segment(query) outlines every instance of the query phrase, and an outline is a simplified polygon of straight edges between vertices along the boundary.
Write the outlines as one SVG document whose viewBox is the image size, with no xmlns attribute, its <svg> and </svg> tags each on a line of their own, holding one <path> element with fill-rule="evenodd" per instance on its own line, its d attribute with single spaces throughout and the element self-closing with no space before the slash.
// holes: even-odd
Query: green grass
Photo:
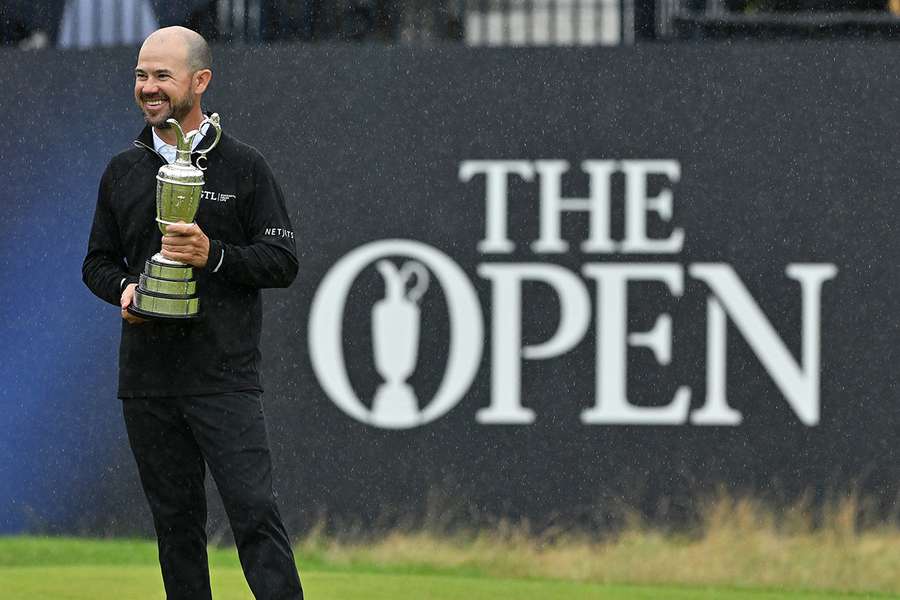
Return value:
<svg viewBox="0 0 900 600">
<path fill-rule="evenodd" d="M 540 580 L 516 580 L 437 575 L 409 575 L 361 572 L 304 571 L 302 575 L 307 598 L 311 600 L 386 600 L 411 599 L 434 600 L 540 600 L 553 599 L 578 600 L 655 600 L 663 598 L 675 600 L 805 600 L 847 597 L 840 594 L 771 592 L 717 588 L 692 588 L 649 586 L 619 586 Z M 83 565 L 47 567 L 0 567 L 0 588 L 4 600 L 143 600 L 164 598 L 157 567 L 148 566 L 120 565 L 114 566 Z M 240 571 L 233 567 L 215 567 L 212 571 L 213 590 L 216 600 L 253 600 Z"/>
<path fill-rule="evenodd" d="M 598 600 L 688 600 L 804 600 L 856 597 L 886 598 L 890 597 L 823 591 L 778 591 L 722 585 L 633 585 L 592 583 L 530 576 L 506 577 L 493 575 L 490 560 L 481 566 L 471 561 L 441 564 L 437 561 L 403 561 L 382 557 L 378 559 L 346 549 L 342 560 L 333 560 L 335 550 L 326 551 L 320 541 L 298 546 L 298 559 L 307 596 L 311 600 L 527 600 L 531 599 Z M 58 538 L 0 537 L 0 599 L 9 600 L 162 600 L 164 595 L 156 559 L 156 548 L 152 542 L 127 540 L 87 540 Z M 210 559 L 214 596 L 218 600 L 252 600 L 251 595 L 243 578 L 234 551 L 210 548 Z M 430 549 L 420 545 L 420 553 Z"/>
</svg>

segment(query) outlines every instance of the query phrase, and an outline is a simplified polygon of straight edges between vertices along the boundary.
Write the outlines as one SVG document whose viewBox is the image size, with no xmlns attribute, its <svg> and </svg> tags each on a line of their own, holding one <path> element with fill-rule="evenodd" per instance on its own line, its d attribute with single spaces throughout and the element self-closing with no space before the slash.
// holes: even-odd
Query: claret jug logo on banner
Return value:
<svg viewBox="0 0 900 600">
<path fill-rule="evenodd" d="M 384 239 L 360 246 L 337 261 L 322 280 L 313 299 L 309 324 L 310 355 L 316 376 L 329 398 L 350 417 L 379 428 L 408 429 L 437 420 L 458 405 L 475 381 L 485 349 L 486 327 L 490 327 L 490 399 L 473 417 L 478 424 L 532 424 L 540 415 L 522 403 L 522 371 L 528 362 L 563 356 L 588 335 L 592 318 L 595 347 L 594 396 L 579 414 L 584 425 L 740 425 L 743 414 L 727 403 L 728 321 L 732 322 L 801 423 L 813 427 L 820 419 L 820 376 L 821 300 L 823 284 L 837 275 L 837 267 L 828 263 L 787 263 L 785 277 L 770 285 L 795 287 L 800 307 L 800 356 L 796 358 L 730 264 L 627 261 L 627 255 L 679 255 L 688 232 L 676 225 L 673 186 L 681 179 L 681 165 L 675 160 L 585 160 L 580 165 L 590 184 L 587 198 L 562 197 L 562 179 L 572 166 L 565 160 L 468 160 L 459 164 L 459 185 L 484 185 L 484 237 L 477 244 L 478 253 L 487 257 L 509 255 L 517 248 L 509 232 L 508 194 L 512 178 L 537 184 L 539 236 L 529 244 L 535 260 L 524 262 L 480 262 L 473 273 L 466 273 L 452 257 L 420 240 Z M 672 362 L 673 317 L 663 311 L 648 331 L 628 331 L 628 295 L 630 282 L 656 282 L 674 298 L 683 297 L 688 277 L 703 284 L 708 294 L 695 300 L 705 304 L 706 323 L 689 325 L 705 330 L 705 397 L 695 399 L 688 385 L 675 385 L 665 401 L 651 407 L 630 403 L 627 392 L 629 348 L 646 347 L 662 367 Z M 354 324 L 371 330 L 373 363 L 381 381 L 372 398 L 360 398 L 350 381 L 343 350 L 345 309 L 352 284 L 367 269 L 375 269 L 383 282 L 384 295 L 373 302 L 365 323 Z M 446 300 L 449 337 L 446 361 L 434 361 L 445 370 L 434 396 L 421 398 L 407 381 L 420 361 L 421 304 L 435 288 L 439 286 Z M 523 334 L 523 289 L 534 281 L 550 287 L 559 301 L 557 330 L 543 342 L 526 345 Z M 588 218 L 587 237 L 575 248 L 562 237 L 562 216 L 567 212 L 584 212 Z M 624 236 L 612 238 L 612 177 L 624 179 Z M 578 272 L 548 261 L 555 255 L 574 252 L 602 256 L 604 260 L 585 260 Z M 490 307 L 482 307 L 473 281 L 478 277 L 490 283 Z M 651 237 L 648 218 L 672 225 L 665 236 Z M 650 196 L 649 178 L 668 182 Z"/>
</svg>

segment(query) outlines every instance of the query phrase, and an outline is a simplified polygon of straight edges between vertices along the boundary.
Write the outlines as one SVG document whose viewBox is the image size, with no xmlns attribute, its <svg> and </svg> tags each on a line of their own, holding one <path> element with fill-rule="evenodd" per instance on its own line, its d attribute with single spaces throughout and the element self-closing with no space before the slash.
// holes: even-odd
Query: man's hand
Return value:
<svg viewBox="0 0 900 600">
<path fill-rule="evenodd" d="M 131 324 L 145 323 L 145 319 L 133 315 L 126 310 L 132 303 L 135 289 L 138 285 L 135 283 L 131 283 L 123 290 L 120 301 L 122 318 Z"/>
<path fill-rule="evenodd" d="M 180 222 L 175 224 L 171 224 L 166 227 L 166 234 L 162 239 L 162 255 L 166 258 L 188 264 L 200 268 L 205 267 L 208 261 L 209 247 L 209 239 L 196 223 L 188 224 Z"/>
</svg>

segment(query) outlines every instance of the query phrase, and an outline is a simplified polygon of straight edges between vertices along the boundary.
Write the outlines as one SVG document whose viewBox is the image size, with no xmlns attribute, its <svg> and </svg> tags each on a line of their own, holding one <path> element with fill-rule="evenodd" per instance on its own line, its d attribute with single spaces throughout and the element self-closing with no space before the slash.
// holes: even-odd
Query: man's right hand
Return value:
<svg viewBox="0 0 900 600">
<path fill-rule="evenodd" d="M 120 301 L 122 318 L 131 324 L 137 324 L 144 323 L 146 320 L 132 314 L 126 310 L 132 303 L 135 289 L 138 285 L 135 283 L 130 283 L 125 288 L 122 293 Z"/>
</svg>

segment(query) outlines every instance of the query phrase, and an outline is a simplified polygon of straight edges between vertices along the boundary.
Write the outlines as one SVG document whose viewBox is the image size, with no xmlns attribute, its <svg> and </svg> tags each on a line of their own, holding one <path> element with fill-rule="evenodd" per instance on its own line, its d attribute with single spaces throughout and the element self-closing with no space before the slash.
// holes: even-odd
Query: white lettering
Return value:
<svg viewBox="0 0 900 600">
<path fill-rule="evenodd" d="M 679 424 L 686 421 L 690 403 L 691 391 L 686 385 L 678 388 L 672 401 L 667 406 L 641 407 L 630 404 L 626 395 L 627 375 L 627 345 L 641 345 L 651 349 L 659 362 L 667 365 L 671 356 L 670 316 L 664 313 L 649 332 L 626 337 L 627 317 L 627 284 L 631 281 L 663 281 L 674 296 L 683 294 L 683 269 L 677 264 L 594 264 L 585 265 L 582 270 L 585 276 L 597 280 L 597 377 L 595 406 L 582 412 L 581 419 L 584 424 L 642 424 L 646 425 Z"/>
<path fill-rule="evenodd" d="M 380 427 L 403 429 L 428 423 L 438 418 L 456 406 L 469 388 L 479 368 L 484 340 L 482 316 L 476 293 L 468 278 L 455 262 L 441 252 L 423 243 L 409 240 L 396 239 L 376 241 L 356 248 L 338 261 L 327 273 L 318 288 L 313 299 L 309 317 L 309 353 L 314 371 L 322 388 L 340 409 L 359 421 Z M 385 419 L 366 406 L 352 387 L 347 370 L 342 343 L 344 310 L 352 284 L 361 272 L 381 259 L 392 256 L 408 257 L 431 271 L 445 292 L 450 326 L 450 347 L 444 376 L 433 398 L 406 420 Z M 411 343 L 408 329 L 406 338 L 400 332 L 397 342 L 398 346 Z M 391 326 L 396 325 L 396 319 L 389 319 Z M 398 357 L 389 357 L 391 364 Z M 419 319 L 417 310 L 414 319 Z"/>
<path fill-rule="evenodd" d="M 561 193 L 561 178 L 569 169 L 569 162 L 561 160 L 535 161 L 535 167 L 540 175 L 540 238 L 530 245 L 535 253 L 562 253 L 568 251 L 569 244 L 561 238 L 561 214 L 565 211 L 588 211 L 590 216 L 589 238 L 581 244 L 581 251 L 586 252 L 613 252 L 616 246 L 610 238 L 610 178 L 617 165 L 616 161 L 606 160 L 584 161 L 581 167 L 590 175 L 590 190 L 588 198 L 562 198 Z"/>
<path fill-rule="evenodd" d="M 663 189 L 657 197 L 647 197 L 647 177 L 652 174 L 664 175 L 673 183 L 678 182 L 680 178 L 680 164 L 673 160 L 630 160 L 622 162 L 622 169 L 626 177 L 626 212 L 625 216 L 626 232 L 620 251 L 627 253 L 677 253 L 681 251 L 684 239 L 684 230 L 676 227 L 670 236 L 663 240 L 651 239 L 647 237 L 647 226 L 646 215 L 649 210 L 655 212 L 665 221 L 671 221 L 673 209 L 673 195 L 671 189 Z"/>
<path fill-rule="evenodd" d="M 201 193 L 201 199 L 213 201 L 218 202 L 226 202 L 237 197 L 233 194 L 224 194 L 207 190 L 203 190 Z"/>
<path fill-rule="evenodd" d="M 479 275 L 492 281 L 493 307 L 491 405 L 477 412 L 476 421 L 485 424 L 526 424 L 534 421 L 534 411 L 521 405 L 521 359 L 540 360 L 560 355 L 574 347 L 587 331 L 590 318 L 590 300 L 584 285 L 573 273 L 559 266 L 547 264 L 481 264 L 478 269 Z M 548 340 L 540 344 L 522 347 L 522 303 L 522 284 L 525 280 L 542 282 L 551 286 L 557 294 L 560 302 L 560 320 L 556 333 Z"/>
<path fill-rule="evenodd" d="M 742 422 L 742 414 L 727 404 L 726 392 L 727 372 L 727 325 L 725 313 L 721 305 L 714 297 L 709 297 L 707 304 L 707 336 L 706 359 L 706 398 L 704 406 L 692 412 L 690 418 L 692 423 L 698 425 L 725 425 L 736 426 Z"/>
<path fill-rule="evenodd" d="M 820 416 L 819 391 L 820 369 L 821 289 L 824 282 L 837 276 L 837 268 L 832 264 L 790 264 L 786 270 L 788 277 L 800 282 L 802 299 L 802 366 L 797 363 L 767 318 L 728 264 L 696 264 L 689 267 L 689 273 L 708 285 L 753 351 L 786 398 L 791 407 L 803 423 L 810 426 L 818 424 Z M 726 405 L 723 383 L 718 397 L 713 396 L 714 405 L 709 410 L 701 409 L 698 419 L 703 425 Z M 723 321 L 716 315 L 718 331 L 710 334 L 721 346 L 724 354 L 725 334 Z"/>
<path fill-rule="evenodd" d="M 280 228 L 268 228 L 264 230 L 264 235 L 294 239 L 294 233 L 293 231 Z"/>
<path fill-rule="evenodd" d="M 478 243 L 477 248 L 480 253 L 511 253 L 514 249 L 514 243 L 507 238 L 508 194 L 508 179 L 510 175 L 517 175 L 526 181 L 533 181 L 534 171 L 529 161 L 511 160 L 507 161 L 471 160 L 460 163 L 459 178 L 462 182 L 468 182 L 476 175 L 485 174 L 486 231 L 484 240 Z"/>
<path fill-rule="evenodd" d="M 596 311 L 595 398 L 580 414 L 584 425 L 664 425 L 737 426 L 743 421 L 743 413 L 728 405 L 728 321 L 732 321 L 801 422 L 812 427 L 820 420 L 820 377 L 821 295 L 824 282 L 837 276 L 834 264 L 790 264 L 785 272 L 800 283 L 802 312 L 800 360 L 796 359 L 730 265 L 718 263 L 580 263 L 583 278 L 569 268 L 543 262 L 480 263 L 476 273 L 490 282 L 492 297 L 490 403 L 475 413 L 478 424 L 533 424 L 537 411 L 523 405 L 522 374 L 526 360 L 545 360 L 565 354 L 578 346 L 590 326 L 594 306 Z M 374 426 L 400 429 L 423 425 L 445 414 L 461 401 L 478 373 L 484 340 L 481 308 L 471 281 L 452 258 L 423 243 L 406 240 L 381 240 L 361 246 L 343 258 L 328 272 L 314 298 L 309 323 L 312 364 L 325 392 L 350 416 Z M 590 185 L 586 197 L 563 197 L 563 177 L 571 170 L 568 160 L 469 160 L 459 163 L 458 179 L 465 183 L 482 174 L 485 180 L 484 238 L 477 242 L 478 253 L 510 254 L 517 248 L 510 236 L 509 188 L 513 177 L 538 186 L 538 230 L 529 248 L 536 254 L 568 253 L 571 241 L 563 237 L 564 213 L 587 213 L 588 231 L 577 247 L 583 253 L 677 254 L 684 248 L 685 229 L 673 226 L 674 186 L 681 180 L 681 166 L 677 160 L 585 160 L 579 164 Z M 661 283 L 676 299 L 685 293 L 685 272 L 706 285 L 706 392 L 702 406 L 691 407 L 692 388 L 674 383 L 655 398 L 628 399 L 628 363 L 630 348 L 647 348 L 662 368 L 672 364 L 673 317 L 662 311 L 648 330 L 629 331 L 629 286 L 635 282 Z M 344 308 L 354 279 L 373 265 L 381 272 L 386 291 L 371 307 L 374 364 L 382 381 L 369 408 L 352 389 L 342 352 Z M 420 322 L 434 312 L 417 309 L 430 279 L 443 290 L 450 325 L 449 356 L 440 386 L 431 400 L 420 400 L 408 379 L 418 361 Z M 558 326 L 546 341 L 525 344 L 523 309 L 525 282 L 547 284 L 559 301 Z M 612 179 L 619 170 L 624 175 L 624 234 L 620 242 L 612 238 Z M 267 236 L 294 238 L 294 231 L 274 227 L 263 230 Z M 203 199 L 224 202 L 236 196 L 203 190 Z M 597 296 L 593 307 L 586 279 L 593 281 Z"/>
</svg>

